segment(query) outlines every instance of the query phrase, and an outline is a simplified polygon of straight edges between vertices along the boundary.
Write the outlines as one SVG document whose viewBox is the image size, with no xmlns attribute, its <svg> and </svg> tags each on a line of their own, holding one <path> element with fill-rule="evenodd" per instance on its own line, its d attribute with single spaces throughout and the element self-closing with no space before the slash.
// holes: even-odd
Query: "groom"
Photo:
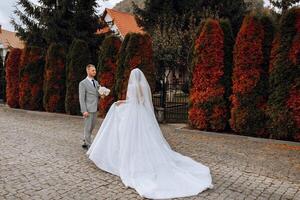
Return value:
<svg viewBox="0 0 300 200">
<path fill-rule="evenodd" d="M 97 115 L 97 109 L 98 105 L 99 97 L 98 89 L 100 85 L 99 84 L 94 78 L 96 74 L 96 69 L 94 65 L 90 64 L 89 63 L 86 67 L 87 77 L 79 83 L 79 98 L 81 111 L 84 118 L 85 119 L 84 124 L 84 129 L 83 140 L 84 142 L 82 146 L 84 149 L 88 149 L 92 143 L 91 139 L 91 135 L 96 123 Z"/>
</svg>

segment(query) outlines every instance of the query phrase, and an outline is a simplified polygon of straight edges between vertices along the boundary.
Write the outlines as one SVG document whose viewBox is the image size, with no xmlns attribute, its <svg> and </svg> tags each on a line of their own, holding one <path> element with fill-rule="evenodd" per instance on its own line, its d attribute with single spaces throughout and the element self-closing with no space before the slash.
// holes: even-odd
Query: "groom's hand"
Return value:
<svg viewBox="0 0 300 200">
<path fill-rule="evenodd" d="M 87 118 L 89 114 L 88 112 L 84 112 L 83 115 L 84 118 Z"/>
</svg>

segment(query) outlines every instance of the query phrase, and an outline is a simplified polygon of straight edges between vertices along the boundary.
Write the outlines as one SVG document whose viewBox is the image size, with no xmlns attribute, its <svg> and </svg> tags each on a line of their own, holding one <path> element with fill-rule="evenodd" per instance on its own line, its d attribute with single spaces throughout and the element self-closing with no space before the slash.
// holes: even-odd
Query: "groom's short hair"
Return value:
<svg viewBox="0 0 300 200">
<path fill-rule="evenodd" d="M 92 67 L 97 68 L 92 64 L 88 64 L 86 67 L 86 69 L 88 69 Z"/>
</svg>

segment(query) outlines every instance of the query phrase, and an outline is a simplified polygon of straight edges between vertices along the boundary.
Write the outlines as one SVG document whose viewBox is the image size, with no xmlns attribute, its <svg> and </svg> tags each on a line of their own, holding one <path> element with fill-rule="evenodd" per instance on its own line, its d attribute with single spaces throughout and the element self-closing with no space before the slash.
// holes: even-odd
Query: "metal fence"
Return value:
<svg viewBox="0 0 300 200">
<path fill-rule="evenodd" d="M 187 122 L 188 118 L 188 96 L 187 85 L 183 83 L 184 84 L 162 84 L 162 86 L 158 91 L 153 94 L 153 102 L 158 120 L 158 121 L 163 122 L 169 122 L 174 123 Z"/>
<path fill-rule="evenodd" d="M 4 66 L 2 69 L 0 66 L 0 103 L 3 102 L 5 102 L 5 95 L 6 97 L 5 90 L 6 84 L 5 77 L 5 73 L 4 69 L 5 71 Z"/>
</svg>

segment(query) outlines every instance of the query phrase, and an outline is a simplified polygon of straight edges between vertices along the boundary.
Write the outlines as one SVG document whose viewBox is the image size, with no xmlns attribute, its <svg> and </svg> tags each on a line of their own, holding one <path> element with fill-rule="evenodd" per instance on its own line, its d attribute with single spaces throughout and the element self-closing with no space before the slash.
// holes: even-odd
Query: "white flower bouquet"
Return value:
<svg viewBox="0 0 300 200">
<path fill-rule="evenodd" d="M 99 94 L 100 94 L 101 98 L 103 98 L 109 95 L 110 91 L 111 90 L 105 87 L 100 86 L 98 90 Z"/>
</svg>

